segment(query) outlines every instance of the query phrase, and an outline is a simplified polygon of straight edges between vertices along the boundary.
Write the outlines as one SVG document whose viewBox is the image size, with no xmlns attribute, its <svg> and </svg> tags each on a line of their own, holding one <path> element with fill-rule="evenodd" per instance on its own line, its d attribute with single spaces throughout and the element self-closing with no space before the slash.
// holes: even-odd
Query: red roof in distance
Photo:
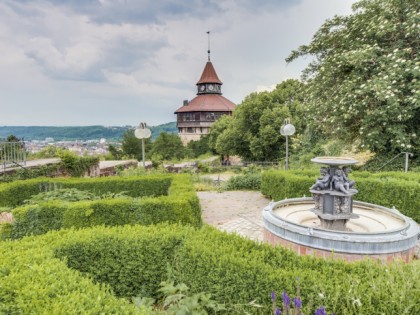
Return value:
<svg viewBox="0 0 420 315">
<path fill-rule="evenodd" d="M 216 72 L 211 62 L 209 61 L 208 61 L 205 66 L 200 79 L 196 84 L 197 85 L 205 83 L 212 83 L 223 84 L 218 77 Z"/>
<path fill-rule="evenodd" d="M 202 111 L 204 112 L 208 111 L 215 112 L 225 112 L 229 111 L 230 112 L 235 109 L 235 104 L 227 99 L 221 95 L 217 94 L 203 94 L 197 96 L 188 103 L 188 105 L 183 106 L 176 110 L 175 113 L 188 112 L 198 112 Z"/>
</svg>

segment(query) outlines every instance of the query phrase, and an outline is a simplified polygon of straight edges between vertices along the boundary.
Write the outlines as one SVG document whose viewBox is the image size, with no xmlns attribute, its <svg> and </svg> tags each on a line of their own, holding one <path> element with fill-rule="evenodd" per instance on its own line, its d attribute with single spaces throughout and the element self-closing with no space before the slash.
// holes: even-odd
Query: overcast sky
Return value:
<svg viewBox="0 0 420 315">
<path fill-rule="evenodd" d="M 74 126 L 89 125 L 136 125 L 142 121 L 155 125 L 175 120 L 174 111 L 181 106 L 184 99 L 192 99 L 197 91 L 195 86 L 207 61 L 207 31 L 211 30 L 211 60 L 223 84 L 222 91 L 225 97 L 238 104 L 250 93 L 267 89 L 288 78 L 298 78 L 308 60 L 299 60 L 287 65 L 284 60 L 292 50 L 303 44 L 308 44 L 316 31 L 328 17 L 351 14 L 352 0 L 112 0 L 0 0 L 0 125 Z"/>
</svg>

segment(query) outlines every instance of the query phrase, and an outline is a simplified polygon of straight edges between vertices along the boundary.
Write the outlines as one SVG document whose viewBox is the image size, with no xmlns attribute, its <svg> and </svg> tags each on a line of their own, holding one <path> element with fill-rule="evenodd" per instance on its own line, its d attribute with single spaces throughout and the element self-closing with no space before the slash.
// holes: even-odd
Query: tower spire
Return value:
<svg viewBox="0 0 420 315">
<path fill-rule="evenodd" d="M 207 50 L 208 54 L 208 61 L 210 61 L 210 31 L 207 31 L 208 37 L 208 52 Z"/>
</svg>

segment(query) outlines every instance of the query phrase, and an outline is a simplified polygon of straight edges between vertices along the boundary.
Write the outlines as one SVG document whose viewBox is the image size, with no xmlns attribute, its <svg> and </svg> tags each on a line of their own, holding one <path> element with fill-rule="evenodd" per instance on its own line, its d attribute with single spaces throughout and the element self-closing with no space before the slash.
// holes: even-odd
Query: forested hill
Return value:
<svg viewBox="0 0 420 315">
<path fill-rule="evenodd" d="M 6 138 L 10 135 L 14 135 L 19 138 L 23 138 L 26 140 L 44 140 L 49 137 L 50 137 L 57 141 L 60 140 L 85 140 L 105 138 L 106 139 L 121 140 L 124 133 L 129 129 L 133 129 L 136 127 L 130 126 L 69 126 L 62 126 L 64 127 L 56 126 L 0 126 L 0 138 Z M 173 133 L 177 133 L 176 122 L 171 122 L 164 124 L 150 127 L 152 134 L 152 138 L 156 138 L 161 132 Z"/>
</svg>

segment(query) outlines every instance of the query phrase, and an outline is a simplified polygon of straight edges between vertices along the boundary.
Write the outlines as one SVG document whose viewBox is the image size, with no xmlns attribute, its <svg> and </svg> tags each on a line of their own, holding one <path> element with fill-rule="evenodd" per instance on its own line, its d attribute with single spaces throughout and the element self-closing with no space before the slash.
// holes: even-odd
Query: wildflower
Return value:
<svg viewBox="0 0 420 315">
<path fill-rule="evenodd" d="M 322 306 L 315 311 L 315 315 L 327 315 L 327 314 L 324 307 Z"/>
<path fill-rule="evenodd" d="M 282 296 L 283 302 L 286 306 L 287 308 L 290 305 L 291 301 L 290 297 L 287 295 L 286 291 L 283 291 Z"/>
<path fill-rule="evenodd" d="M 300 309 L 302 305 L 301 300 L 299 297 L 295 297 L 294 300 L 294 304 L 297 309 Z"/>
<path fill-rule="evenodd" d="M 274 313 L 274 315 L 280 315 L 281 313 L 280 309 L 277 307 Z"/>
<path fill-rule="evenodd" d="M 276 293 L 273 291 L 271 291 L 271 298 L 272 302 L 275 302 L 276 298 Z"/>
</svg>

